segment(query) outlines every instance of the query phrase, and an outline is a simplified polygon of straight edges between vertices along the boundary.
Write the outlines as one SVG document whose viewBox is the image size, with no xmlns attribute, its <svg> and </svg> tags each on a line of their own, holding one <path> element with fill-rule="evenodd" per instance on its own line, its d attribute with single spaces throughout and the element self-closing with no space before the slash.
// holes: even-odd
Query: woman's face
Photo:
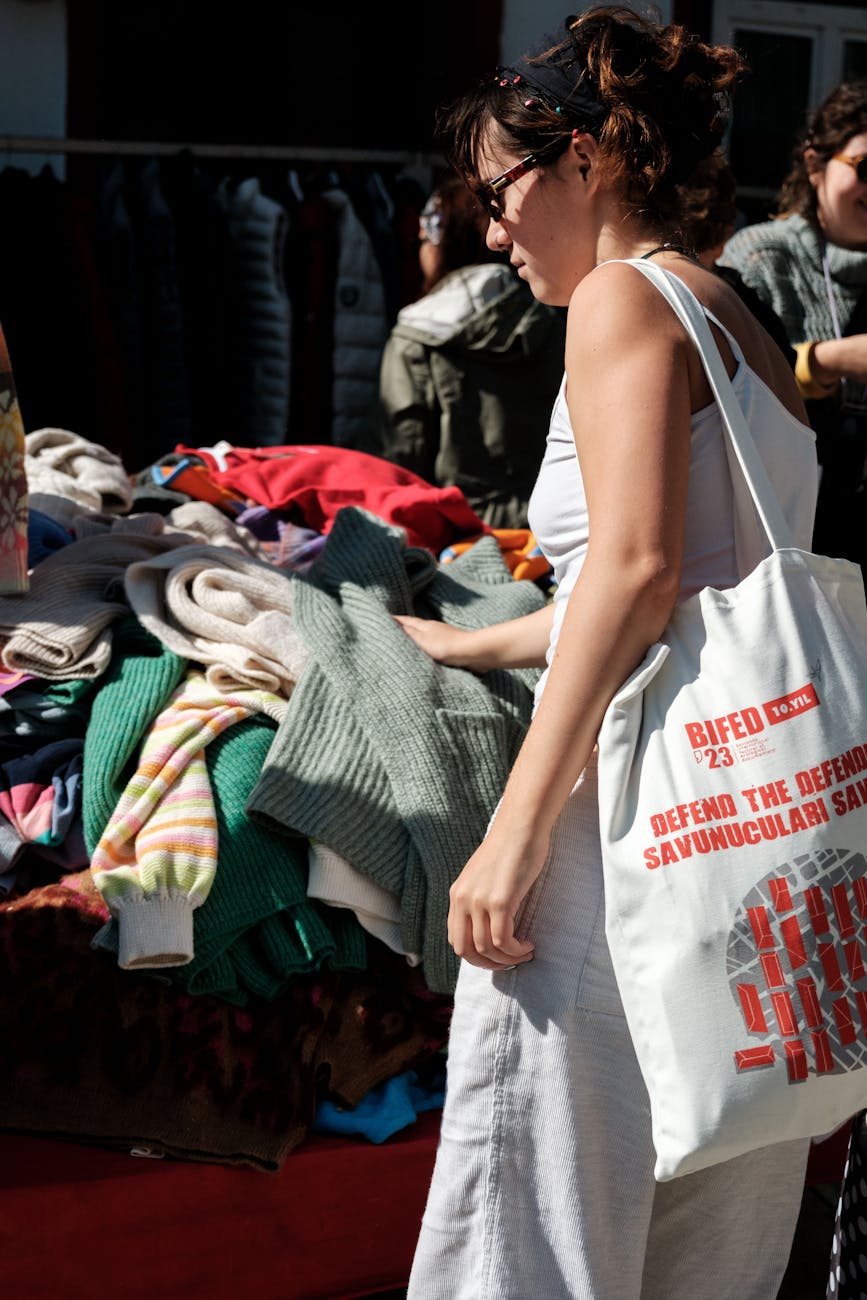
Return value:
<svg viewBox="0 0 867 1300">
<path fill-rule="evenodd" d="M 818 219 L 823 232 L 830 242 L 849 249 L 867 249 L 867 183 L 859 180 L 854 167 L 839 158 L 831 158 L 822 168 L 811 173 L 811 182 L 816 190 Z M 867 132 L 851 137 L 839 152 L 852 160 L 867 153 Z"/>
<path fill-rule="evenodd" d="M 530 170 L 499 193 L 498 200 L 504 216 L 499 222 L 490 221 L 486 237 L 487 246 L 494 251 L 508 251 L 511 263 L 539 301 L 556 306 L 567 306 L 577 284 L 596 265 L 596 251 L 591 208 L 587 200 L 587 183 L 582 181 L 577 153 L 571 146 L 562 157 L 546 165 Z M 518 154 L 506 152 L 488 139 L 479 154 L 479 178 L 482 182 L 497 177 L 521 160 Z"/>
</svg>

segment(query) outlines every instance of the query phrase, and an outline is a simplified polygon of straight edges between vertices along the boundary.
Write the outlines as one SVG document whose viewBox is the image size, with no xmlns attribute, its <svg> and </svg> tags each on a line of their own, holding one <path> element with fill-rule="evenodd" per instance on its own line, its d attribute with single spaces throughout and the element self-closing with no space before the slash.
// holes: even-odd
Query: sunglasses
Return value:
<svg viewBox="0 0 867 1300">
<path fill-rule="evenodd" d="M 504 208 L 498 197 L 508 187 L 541 164 L 551 160 L 565 151 L 569 143 L 569 136 L 557 140 L 530 154 L 492 180 L 469 187 L 492 221 L 499 223 L 504 215 Z"/>
<path fill-rule="evenodd" d="M 835 153 L 832 158 L 843 162 L 852 167 L 855 171 L 859 182 L 863 183 L 867 183 L 867 154 L 863 154 L 855 156 L 849 156 L 843 153 Z"/>
</svg>

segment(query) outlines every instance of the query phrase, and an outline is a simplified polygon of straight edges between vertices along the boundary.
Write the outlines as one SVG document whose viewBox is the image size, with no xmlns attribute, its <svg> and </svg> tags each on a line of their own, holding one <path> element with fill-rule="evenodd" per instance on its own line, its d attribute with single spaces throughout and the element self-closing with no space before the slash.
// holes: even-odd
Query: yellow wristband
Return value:
<svg viewBox="0 0 867 1300">
<path fill-rule="evenodd" d="M 796 362 L 794 372 L 802 399 L 817 399 L 827 397 L 835 389 L 836 381 L 824 385 L 816 379 L 812 372 L 812 356 L 817 340 L 795 344 Z"/>
</svg>

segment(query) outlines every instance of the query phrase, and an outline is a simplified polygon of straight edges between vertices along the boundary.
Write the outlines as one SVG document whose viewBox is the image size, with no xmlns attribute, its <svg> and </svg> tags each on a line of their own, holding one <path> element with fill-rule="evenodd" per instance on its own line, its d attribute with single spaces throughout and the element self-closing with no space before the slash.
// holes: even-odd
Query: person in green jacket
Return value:
<svg viewBox="0 0 867 1300">
<path fill-rule="evenodd" d="M 458 486 L 481 519 L 494 529 L 527 529 L 527 505 L 545 445 L 551 412 L 564 372 L 565 313 L 538 302 L 501 253 L 490 253 L 485 244 L 485 217 L 461 178 L 448 172 L 435 187 L 421 215 L 419 256 L 423 292 L 420 298 L 402 308 L 383 351 L 380 375 L 380 455 L 414 472 L 436 486 Z"/>
</svg>

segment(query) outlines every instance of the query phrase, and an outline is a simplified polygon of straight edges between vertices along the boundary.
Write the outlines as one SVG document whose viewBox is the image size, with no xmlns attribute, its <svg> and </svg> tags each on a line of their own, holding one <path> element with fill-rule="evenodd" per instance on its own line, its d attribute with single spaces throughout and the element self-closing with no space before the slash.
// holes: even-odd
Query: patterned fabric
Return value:
<svg viewBox="0 0 867 1300">
<path fill-rule="evenodd" d="M 28 591 L 27 542 L 28 500 L 25 467 L 25 434 L 4 334 L 0 327 L 0 592 L 12 594 Z"/>
<path fill-rule="evenodd" d="M 517 528 L 492 528 L 491 532 L 500 547 L 505 562 L 515 580 L 530 580 L 539 582 L 543 591 L 553 584 L 552 566 L 538 544 L 534 535 L 529 529 Z M 439 563 L 447 563 L 466 551 L 478 541 L 478 537 L 470 537 L 446 547 L 439 555 Z"/>
<path fill-rule="evenodd" d="M 216 996 L 194 996 L 144 972 L 121 972 L 111 955 L 91 949 L 92 940 L 108 911 L 88 871 L 0 904 L 0 982 L 6 993 L 0 1004 L 0 1129 L 49 1135 L 127 1150 L 137 1147 L 183 1159 L 247 1165 L 273 1172 L 308 1135 L 320 1096 L 346 1107 L 357 1106 L 370 1090 L 439 1054 L 447 1037 L 451 1003 L 427 990 L 421 971 L 380 944 L 373 948 L 365 971 L 322 970 L 297 976 L 273 1003 L 254 998 L 243 1008 Z"/>
<path fill-rule="evenodd" d="M 867 1112 L 861 1111 L 853 1118 L 848 1154 L 836 1213 L 830 1271 L 826 1295 L 828 1300 L 867 1300 L 867 1130 L 865 1126 Z"/>
</svg>

